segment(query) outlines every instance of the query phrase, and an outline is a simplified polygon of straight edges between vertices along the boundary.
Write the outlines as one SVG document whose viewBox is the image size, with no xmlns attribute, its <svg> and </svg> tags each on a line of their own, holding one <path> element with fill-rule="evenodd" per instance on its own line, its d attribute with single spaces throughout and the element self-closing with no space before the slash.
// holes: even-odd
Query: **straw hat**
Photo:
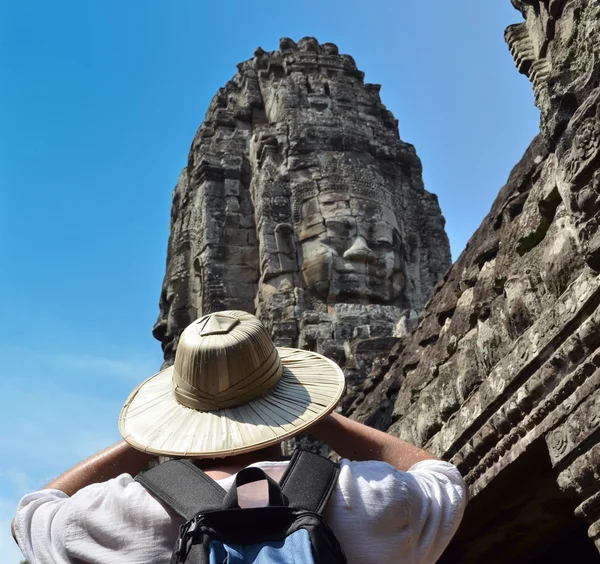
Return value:
<svg viewBox="0 0 600 564">
<path fill-rule="evenodd" d="M 299 433 L 332 411 L 343 393 L 345 376 L 335 363 L 317 353 L 291 348 L 276 348 L 263 325 L 254 315 L 241 311 L 223 311 L 202 317 L 186 328 L 180 337 L 174 365 L 160 372 L 141 384 L 131 393 L 120 414 L 119 429 L 124 439 L 136 448 L 154 454 L 181 457 L 220 457 L 252 451 L 274 444 Z"/>
</svg>

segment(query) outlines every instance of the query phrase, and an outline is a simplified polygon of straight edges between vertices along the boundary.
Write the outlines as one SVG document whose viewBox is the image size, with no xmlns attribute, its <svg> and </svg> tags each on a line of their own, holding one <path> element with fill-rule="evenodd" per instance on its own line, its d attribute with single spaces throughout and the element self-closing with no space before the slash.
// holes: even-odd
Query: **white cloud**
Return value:
<svg viewBox="0 0 600 564">
<path fill-rule="evenodd" d="M 133 352 L 126 352 L 120 357 L 98 355 L 82 352 L 50 352 L 0 344 L 0 354 L 6 361 L 1 370 L 7 378 L 18 374 L 33 375 L 41 375 L 48 372 L 56 372 L 79 378 L 87 374 L 96 374 L 105 378 L 121 378 L 135 382 L 148 378 L 160 369 L 160 356 L 154 349 L 151 354 L 145 354 Z"/>
<path fill-rule="evenodd" d="M 57 354 L 55 355 L 46 355 L 47 360 L 59 367 L 71 371 L 85 371 L 102 372 L 109 376 L 123 377 L 135 381 L 142 379 L 146 379 L 158 371 L 157 365 L 143 358 L 132 358 L 124 360 L 118 360 L 100 356 L 88 355 Z"/>
<path fill-rule="evenodd" d="M 30 420 L 13 425 L 11 433 L 6 433 L 0 439 L 0 449 L 4 456 L 5 466 L 0 473 L 0 563 L 18 564 L 23 558 L 10 533 L 10 523 L 16 510 L 19 499 L 25 494 L 40 489 L 69 468 L 120 439 L 116 424 L 116 418 L 120 406 L 116 403 L 112 406 L 106 402 L 87 397 L 85 404 L 81 401 L 82 397 L 71 394 L 59 395 L 53 394 L 51 403 L 40 401 L 44 395 L 29 397 L 34 407 Z"/>
<path fill-rule="evenodd" d="M 39 486 L 39 484 L 35 484 L 29 475 L 23 471 L 13 468 L 9 468 L 0 472 L 0 478 L 6 481 L 10 485 L 15 496 L 18 498 L 22 497 L 25 493 L 33 491 Z"/>
<path fill-rule="evenodd" d="M 45 351 L 0 343 L 0 354 L 3 360 L 0 370 L 0 395 L 4 400 L 0 416 L 0 451 L 4 457 L 0 472 L 0 563 L 18 564 L 23 558 L 10 533 L 10 524 L 20 498 L 26 493 L 39 489 L 63 472 L 82 460 L 120 440 L 118 429 L 118 417 L 124 401 L 136 385 L 157 371 L 161 361 L 159 352 L 153 350 L 146 354 L 135 351 L 119 351 L 101 355 L 79 350 L 67 351 Z"/>
<path fill-rule="evenodd" d="M 6 564 L 19 564 L 24 558 L 21 551 L 11 535 L 10 528 L 10 524 L 12 520 L 12 515 L 9 517 L 5 517 L 3 513 L 0 519 L 0 557 L 2 562 Z"/>
<path fill-rule="evenodd" d="M 15 513 L 19 499 L 18 497 L 6 496 L 8 497 L 0 497 L 0 561 L 7 564 L 19 564 L 24 558 L 21 551 L 12 536 L 11 529 L 11 523 Z"/>
<path fill-rule="evenodd" d="M 50 384 L 37 387 L 35 390 L 21 391 L 19 398 L 24 401 L 23 406 L 18 405 L 8 406 L 2 418 L 12 415 L 11 420 L 5 422 L 10 432 L 0 435 L 0 450 L 6 456 L 40 468 L 46 467 L 55 471 L 58 461 L 87 457 L 98 449 L 108 446 L 118 440 L 118 415 L 126 395 L 125 391 L 113 400 L 96 398 L 93 393 L 72 393 Z"/>
<path fill-rule="evenodd" d="M 0 395 L 8 400 L 0 414 L 0 425 L 11 432 L 0 433 L 0 449 L 6 455 L 21 457 L 43 465 L 45 458 L 47 464 L 57 459 L 86 456 L 118 439 L 117 423 L 120 410 L 127 397 L 136 385 L 155 373 L 158 363 L 156 358 L 148 358 L 136 353 L 130 353 L 119 358 L 77 352 L 69 353 L 60 352 L 48 353 L 0 344 L 0 352 L 3 362 L 0 372 Z"/>
</svg>

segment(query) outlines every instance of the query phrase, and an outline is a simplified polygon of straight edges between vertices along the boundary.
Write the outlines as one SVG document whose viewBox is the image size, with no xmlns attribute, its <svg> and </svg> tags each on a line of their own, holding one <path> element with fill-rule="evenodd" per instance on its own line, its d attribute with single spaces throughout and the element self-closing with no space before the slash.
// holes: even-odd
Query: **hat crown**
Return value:
<svg viewBox="0 0 600 564">
<path fill-rule="evenodd" d="M 221 312 L 222 313 L 216 313 L 210 314 L 201 318 L 195 322 L 196 328 L 200 336 L 205 336 L 217 334 L 225 334 L 231 331 L 232 328 L 240 322 L 238 318 Z"/>
<path fill-rule="evenodd" d="M 202 317 L 186 328 L 181 335 L 177 349 L 173 374 L 174 393 L 177 400 L 185 406 L 204 411 L 218 410 L 240 405 L 263 395 L 276 384 L 281 376 L 283 369 L 277 350 L 264 326 L 253 314 L 233 310 L 214 313 Z"/>
</svg>

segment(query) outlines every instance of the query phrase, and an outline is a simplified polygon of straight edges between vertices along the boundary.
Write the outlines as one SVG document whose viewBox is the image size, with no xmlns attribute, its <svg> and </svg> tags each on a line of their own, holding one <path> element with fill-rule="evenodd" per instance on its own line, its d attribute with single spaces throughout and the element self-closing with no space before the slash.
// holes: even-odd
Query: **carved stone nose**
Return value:
<svg viewBox="0 0 600 564">
<path fill-rule="evenodd" d="M 355 240 L 351 247 L 347 249 L 343 256 L 344 259 L 357 261 L 358 260 L 366 262 L 372 250 L 368 246 L 366 240 L 362 236 L 358 236 Z"/>
</svg>

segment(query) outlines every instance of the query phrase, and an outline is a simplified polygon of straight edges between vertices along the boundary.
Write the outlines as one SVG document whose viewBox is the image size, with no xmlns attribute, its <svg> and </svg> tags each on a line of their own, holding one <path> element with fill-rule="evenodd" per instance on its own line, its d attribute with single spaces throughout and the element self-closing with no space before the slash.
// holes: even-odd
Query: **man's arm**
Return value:
<svg viewBox="0 0 600 564">
<path fill-rule="evenodd" d="M 71 496 L 81 489 L 91 484 L 106 481 L 125 473 L 135 476 L 149 463 L 153 456 L 133 448 L 123 440 L 94 455 L 70 469 L 44 487 L 44 489 L 57 489 Z"/>
<path fill-rule="evenodd" d="M 386 462 L 402 471 L 407 471 L 415 463 L 425 460 L 440 460 L 430 453 L 400 439 L 337 414 L 333 413 L 310 428 L 309 432 L 327 445 L 343 458 L 356 461 L 375 460 Z"/>
<path fill-rule="evenodd" d="M 73 467 L 47 485 L 42 489 L 55 489 L 63 492 L 69 496 L 73 495 L 81 489 L 91 484 L 106 481 L 125 473 L 136 475 L 149 463 L 153 456 L 135 449 L 122 440 Z M 14 519 L 10 526 L 14 538 Z"/>
</svg>

